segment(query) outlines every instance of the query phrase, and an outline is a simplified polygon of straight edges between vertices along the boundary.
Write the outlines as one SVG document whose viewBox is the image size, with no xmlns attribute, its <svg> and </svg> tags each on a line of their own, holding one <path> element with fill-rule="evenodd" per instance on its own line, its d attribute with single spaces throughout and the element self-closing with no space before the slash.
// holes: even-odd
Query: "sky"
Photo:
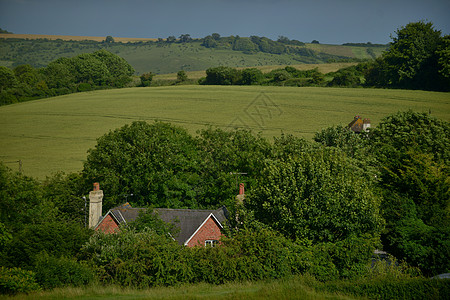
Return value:
<svg viewBox="0 0 450 300">
<path fill-rule="evenodd" d="M 409 23 L 423 20 L 434 24 L 435 29 L 441 30 L 443 34 L 450 34 L 450 0 L 307 0 L 136 0 L 0 0 L 0 28 L 14 33 L 59 35 L 128 37 L 139 38 L 164 38 L 189 34 L 196 39 L 218 32 L 222 36 L 238 35 L 244 37 L 255 35 L 277 39 L 280 35 L 305 42 L 316 40 L 324 44 L 340 44 L 350 42 L 368 42 L 385 44 L 391 41 L 391 35 L 395 35 L 396 30 Z"/>
</svg>

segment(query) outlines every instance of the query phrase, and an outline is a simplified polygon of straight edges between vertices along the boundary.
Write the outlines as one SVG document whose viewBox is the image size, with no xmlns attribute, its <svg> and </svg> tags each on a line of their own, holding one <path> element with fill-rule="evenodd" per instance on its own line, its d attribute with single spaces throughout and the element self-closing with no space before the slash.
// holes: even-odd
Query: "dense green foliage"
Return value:
<svg viewBox="0 0 450 300">
<path fill-rule="evenodd" d="M 446 298 L 450 292 L 450 285 L 448 280 L 441 280 L 418 278 L 390 278 L 386 276 L 388 278 L 379 278 L 375 279 L 367 278 L 350 281 L 338 281 L 321 284 L 314 284 L 315 288 L 319 291 L 338 292 L 357 297 L 362 297 L 370 299 L 408 299 L 412 300 L 417 299 L 446 299 Z"/>
<path fill-rule="evenodd" d="M 262 160 L 269 151 L 269 143 L 260 137 L 255 137 L 248 131 L 240 130 L 229 132 L 217 129 L 207 129 L 200 132 L 200 136 L 194 139 L 185 129 L 168 124 L 158 122 L 151 125 L 145 122 L 134 122 L 100 138 L 95 149 L 91 149 L 84 167 L 83 176 L 88 186 L 93 182 L 101 182 L 105 193 L 105 204 L 107 208 L 121 203 L 125 194 L 134 194 L 128 201 L 140 205 L 151 205 L 155 207 L 184 208 L 201 208 L 216 207 L 228 202 L 236 189 L 233 175 L 229 172 L 253 172 L 248 179 L 250 181 L 257 176 Z"/>
<path fill-rule="evenodd" d="M 23 270 L 19 268 L 6 268 L 2 266 L 0 269 L 0 294 L 9 294 L 11 295 L 19 293 L 28 293 L 40 290 L 41 288 L 37 282 L 36 283 L 35 274 L 31 271 Z"/>
<path fill-rule="evenodd" d="M 399 113 L 385 118 L 370 134 L 377 160 L 381 165 L 381 184 L 384 194 L 383 206 L 384 210 L 384 217 L 387 222 L 386 231 L 382 239 L 386 249 L 399 258 L 404 258 L 413 265 L 418 266 L 428 274 L 435 274 L 448 271 L 450 267 L 448 259 L 450 255 L 450 172 L 449 168 L 450 142 L 450 125 L 425 114 L 409 112 Z"/>
<path fill-rule="evenodd" d="M 203 129 L 195 138 L 182 128 L 165 123 L 134 122 L 99 138 L 96 147 L 90 151 L 82 174 L 57 174 L 41 183 L 0 166 L 0 257 L 2 293 L 11 293 L 66 285 L 81 286 L 97 280 L 101 282 L 136 287 L 161 286 L 200 282 L 219 284 L 235 281 L 283 278 L 294 274 L 310 274 L 324 284 L 317 283 L 323 290 L 342 291 L 358 296 L 407 297 L 433 292 L 438 297 L 446 292 L 447 286 L 417 277 L 420 271 L 429 276 L 448 271 L 449 243 L 449 186 L 448 175 L 449 124 L 426 115 L 409 111 L 388 116 L 369 133 L 357 135 L 340 126 L 331 127 L 316 134 L 315 144 L 289 135 L 283 135 L 272 143 L 245 130 Z M 230 220 L 226 236 L 216 248 L 187 248 L 179 245 L 166 234 L 171 230 L 152 213 L 143 214 L 139 220 L 115 234 L 92 233 L 83 228 L 83 196 L 96 180 L 105 192 L 104 209 L 127 201 L 137 205 L 179 208 L 215 208 L 225 204 L 236 217 Z M 373 250 L 381 246 L 396 257 L 420 269 L 416 270 L 392 262 L 392 266 L 371 262 Z M 238 180 L 246 181 L 246 195 L 242 205 L 235 201 Z M 357 284 L 350 286 L 340 279 L 356 280 Z M 11 284 L 18 275 L 21 284 Z M 291 74 L 296 70 L 286 69 Z"/>
<path fill-rule="evenodd" d="M 255 280 L 284 277 L 288 275 L 308 272 L 323 280 L 339 278 L 350 278 L 367 272 L 367 265 L 372 249 L 370 242 L 366 243 L 356 239 L 344 241 L 335 245 L 330 243 L 313 246 L 299 246 L 271 229 L 264 226 L 255 221 L 248 227 L 241 228 L 230 238 L 223 239 L 218 247 L 202 247 L 188 248 L 179 245 L 166 236 L 160 235 L 148 228 L 137 232 L 125 228 L 116 235 L 95 234 L 81 251 L 81 256 L 94 266 L 98 275 L 103 281 L 124 286 L 134 286 L 143 287 L 193 282 L 203 282 L 220 284 L 232 281 Z"/>
<path fill-rule="evenodd" d="M 13 172 L 0 165 L 0 219 L 2 235 L 0 249 L 0 264 L 2 268 L 1 281 L 6 280 L 2 284 L 1 289 L 8 293 L 25 292 L 36 289 L 35 281 L 44 287 L 50 287 L 68 284 L 81 284 L 76 277 L 83 273 L 84 282 L 91 280 L 92 276 L 87 275 L 90 271 L 80 266 L 79 271 L 75 268 L 76 262 L 72 259 L 66 259 L 62 257 L 75 257 L 83 244 L 88 240 L 90 232 L 83 228 L 81 223 L 77 223 L 70 219 L 70 213 L 66 215 L 63 210 L 59 211 L 57 197 L 50 197 L 46 187 L 33 179 Z M 62 263 L 51 272 L 48 265 L 58 261 Z M 65 193 L 55 191 L 54 195 L 61 195 Z M 46 283 L 42 280 L 50 280 L 55 283 Z M 65 181 L 70 182 L 72 177 L 68 177 Z M 59 186 L 62 191 L 64 186 Z M 46 272 L 44 277 L 41 272 Z M 58 188 L 55 184 L 52 188 Z M 14 285 L 11 280 L 16 281 Z"/>
<path fill-rule="evenodd" d="M 387 52 L 373 62 L 368 71 L 366 77 L 366 84 L 372 86 L 411 89 L 418 89 L 442 91 L 450 91 L 449 55 L 450 47 L 448 36 L 441 37 L 441 31 L 434 29 L 433 24 L 421 21 L 414 23 L 410 23 L 396 31 L 396 35 Z"/>
<path fill-rule="evenodd" d="M 39 69 L 35 69 L 29 65 L 20 65 L 11 70 L 5 67 L 0 67 L 0 105 L 8 104 L 33 99 L 70 93 L 87 91 L 102 88 L 120 88 L 124 87 L 131 82 L 131 77 L 135 70 L 122 58 L 105 50 L 99 50 L 89 54 L 85 53 L 71 58 L 60 58 L 52 62 L 46 67 Z"/>
<path fill-rule="evenodd" d="M 50 289 L 65 286 L 84 286 L 92 282 L 94 278 L 94 272 L 87 265 L 77 262 L 75 258 L 60 257 L 58 258 L 44 253 L 38 257 L 34 268 L 38 284 L 45 289 Z"/>
<path fill-rule="evenodd" d="M 224 66 L 206 69 L 206 77 L 199 80 L 199 83 L 205 85 L 270 85 L 293 86 L 325 86 L 324 74 L 321 73 L 316 69 L 302 71 L 290 66 L 283 68 L 273 70 L 267 73 L 263 73 L 259 69 L 253 68 L 248 68 L 241 70 Z M 348 84 L 346 80 L 344 84 L 340 84 L 345 81 L 340 81 L 339 84 L 332 82 L 328 85 L 333 86 L 352 86 L 352 84 Z M 355 86 L 359 84 L 359 82 L 354 84 Z M 334 73 L 332 76 L 337 76 Z"/>
<path fill-rule="evenodd" d="M 339 128 L 330 128 L 317 134 L 315 140 L 327 146 L 338 147 L 367 165 L 373 169 L 377 169 L 378 187 L 382 194 L 381 211 L 386 223 L 381 239 L 384 249 L 398 258 L 406 260 L 409 264 L 419 267 L 427 275 L 438 274 L 449 270 L 448 258 L 450 254 L 450 216 L 449 212 L 450 202 L 449 160 L 450 134 L 449 124 L 424 113 L 418 113 L 407 111 L 391 115 L 383 119 L 381 123 L 368 134 L 359 135 Z"/>
<path fill-rule="evenodd" d="M 328 149 L 312 149 L 298 148 L 298 143 L 294 153 L 280 153 L 281 159 L 266 162 L 265 168 L 260 175 L 257 187 L 253 190 L 248 203 L 249 208 L 255 211 L 256 217 L 294 240 L 309 240 L 315 242 L 335 242 L 346 239 L 352 236 L 361 236 L 365 234 L 376 236 L 382 228 L 382 221 L 379 214 L 379 199 L 374 195 L 370 186 L 371 182 L 368 174 L 349 158 L 345 158 L 340 151 L 335 151 Z M 284 144 L 285 149 L 289 150 L 290 145 Z"/>
</svg>

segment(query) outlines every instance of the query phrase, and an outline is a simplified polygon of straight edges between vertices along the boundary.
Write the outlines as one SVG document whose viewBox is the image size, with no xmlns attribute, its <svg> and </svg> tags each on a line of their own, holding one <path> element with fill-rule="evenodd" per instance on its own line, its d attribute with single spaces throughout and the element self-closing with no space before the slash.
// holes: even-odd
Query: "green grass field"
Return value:
<svg viewBox="0 0 450 300">
<path fill-rule="evenodd" d="M 123 300 L 134 299 L 181 299 L 185 300 L 190 299 L 233 299 L 237 300 L 241 299 L 245 300 L 252 299 L 303 299 L 307 300 L 332 299 L 357 299 L 357 298 L 335 293 L 318 292 L 309 286 L 307 278 L 302 276 L 293 276 L 282 279 L 253 282 L 235 283 L 231 283 L 220 285 L 214 285 L 202 283 L 198 284 L 184 285 L 176 287 L 161 287 L 145 289 L 141 290 L 129 288 L 122 288 L 114 286 L 94 286 L 73 288 L 69 287 L 27 295 L 18 295 L 12 299 L 21 300 L 78 299 L 119 299 Z M 5 296 L 0 295 L 0 299 L 11 299 Z"/>
<path fill-rule="evenodd" d="M 327 127 L 340 124 L 346 125 L 357 115 L 371 119 L 375 126 L 382 117 L 400 110 L 410 109 L 421 112 L 431 112 L 433 116 L 450 121 L 450 93 L 397 90 L 367 89 L 275 87 L 249 86 L 198 86 L 192 85 L 108 90 L 80 93 L 4 106 L 0 107 L 0 160 L 14 170 L 19 170 L 17 161 L 22 160 L 24 173 L 42 179 L 46 176 L 58 171 L 72 172 L 81 170 L 89 148 L 95 147 L 96 139 L 109 131 L 120 127 L 135 120 L 144 120 L 150 122 L 157 120 L 168 122 L 185 127 L 193 134 L 198 130 L 210 125 L 225 128 L 241 127 L 251 129 L 254 133 L 259 132 L 266 137 L 280 136 L 281 132 L 311 139 L 315 132 Z"/>
</svg>

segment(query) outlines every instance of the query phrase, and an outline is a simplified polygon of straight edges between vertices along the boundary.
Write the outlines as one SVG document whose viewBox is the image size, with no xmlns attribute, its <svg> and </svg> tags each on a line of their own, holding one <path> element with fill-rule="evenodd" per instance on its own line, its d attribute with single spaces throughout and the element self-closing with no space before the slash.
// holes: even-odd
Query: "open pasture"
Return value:
<svg viewBox="0 0 450 300">
<path fill-rule="evenodd" d="M 0 160 L 14 170 L 18 170 L 20 159 L 25 174 L 41 178 L 58 171 L 72 172 L 81 170 L 89 148 L 95 147 L 97 138 L 110 131 L 136 120 L 151 122 L 158 120 L 175 124 L 186 128 L 193 134 L 206 126 L 214 126 L 222 128 L 247 128 L 266 137 L 280 136 L 282 132 L 306 138 L 310 140 L 317 131 L 333 125 L 348 124 L 356 114 L 366 118 L 370 118 L 375 126 L 385 115 L 409 109 L 421 112 L 431 112 L 433 116 L 450 121 L 450 93 L 416 91 L 369 89 L 272 87 L 252 86 L 170 86 L 168 87 L 133 88 L 79 93 L 0 107 Z"/>
</svg>

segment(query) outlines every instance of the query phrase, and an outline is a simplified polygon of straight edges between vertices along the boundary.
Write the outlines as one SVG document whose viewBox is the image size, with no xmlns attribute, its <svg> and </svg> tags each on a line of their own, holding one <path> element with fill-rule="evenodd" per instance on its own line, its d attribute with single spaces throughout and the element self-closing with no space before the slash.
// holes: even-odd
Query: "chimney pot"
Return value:
<svg viewBox="0 0 450 300">
<path fill-rule="evenodd" d="M 93 228 L 97 225 L 100 220 L 102 216 L 102 207 L 103 191 L 99 189 L 99 183 L 94 183 L 94 185 L 93 192 L 92 190 L 89 194 L 89 228 Z"/>
<path fill-rule="evenodd" d="M 244 183 L 240 183 L 239 188 L 239 195 L 244 195 L 245 191 L 244 190 Z"/>
</svg>

